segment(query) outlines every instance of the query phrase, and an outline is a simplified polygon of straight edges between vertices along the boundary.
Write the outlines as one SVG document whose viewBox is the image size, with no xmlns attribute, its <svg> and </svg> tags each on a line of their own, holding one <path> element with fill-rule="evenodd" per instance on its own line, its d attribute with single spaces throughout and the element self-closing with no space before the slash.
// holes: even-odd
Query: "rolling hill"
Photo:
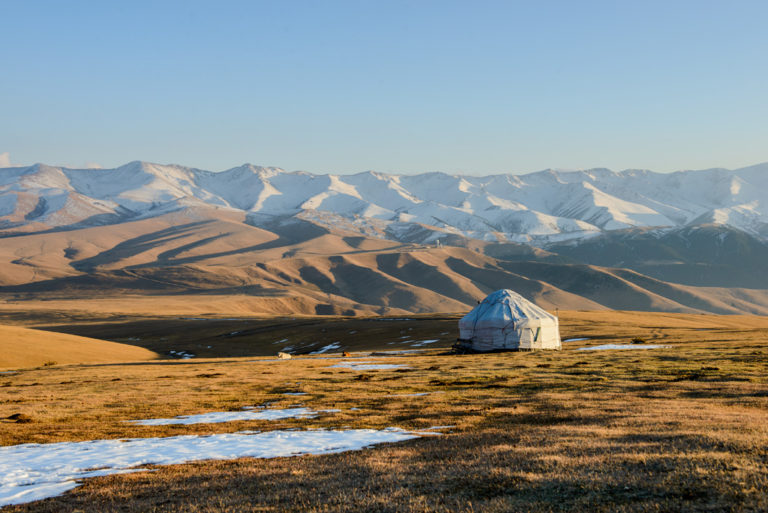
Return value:
<svg viewBox="0 0 768 513">
<path fill-rule="evenodd" d="M 294 218 L 283 219 L 268 228 L 251 226 L 244 217 L 215 209 L 191 208 L 154 217 L 119 224 L 45 233 L 22 234 L 5 238 L 0 249 L 0 295 L 7 308 L 55 307 L 136 313 L 146 299 L 145 311 L 156 312 L 158 305 L 167 314 L 250 314 L 363 315 L 466 311 L 488 293 L 499 288 L 511 288 L 549 309 L 620 309 L 726 313 L 768 313 L 768 296 L 760 289 L 702 287 L 673 283 L 631 270 L 576 262 L 538 249 L 521 258 L 509 259 L 484 253 L 483 247 L 431 246 L 372 238 Z"/>
<path fill-rule="evenodd" d="M 15 368 L 59 364 L 108 363 L 152 360 L 159 357 L 155 352 L 139 347 L 74 335 L 13 326 L 0 325 L 0 368 Z"/>
<path fill-rule="evenodd" d="M 349 176 L 319 175 L 246 165 L 219 173 L 189 168 L 135 162 L 115 169 L 70 169 L 40 165 L 0 170 L 0 310 L 51 309 L 179 315 L 281 315 L 363 315 L 466 311 L 493 289 L 511 288 L 548 309 L 609 309 L 732 314 L 768 314 L 768 284 L 760 273 L 768 253 L 763 226 L 764 165 L 745 169 L 679 172 L 665 175 L 644 171 L 546 171 L 527 175 L 453 176 L 438 173 L 404 176 L 368 172 Z"/>
</svg>

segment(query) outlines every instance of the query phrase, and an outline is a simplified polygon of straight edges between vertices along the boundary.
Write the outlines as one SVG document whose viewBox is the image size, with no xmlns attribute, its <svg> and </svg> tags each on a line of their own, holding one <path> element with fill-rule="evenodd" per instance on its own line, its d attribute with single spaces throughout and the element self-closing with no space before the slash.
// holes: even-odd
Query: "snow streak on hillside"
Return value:
<svg viewBox="0 0 768 513">
<path fill-rule="evenodd" d="M 762 238 L 768 237 L 768 163 L 737 170 L 713 169 L 662 174 L 641 170 L 615 172 L 605 169 L 578 171 L 549 170 L 523 175 L 496 175 L 481 177 L 429 173 L 417 175 L 393 175 L 371 172 L 348 175 L 322 175 L 245 165 L 222 172 L 213 172 L 179 166 L 135 162 L 113 169 L 72 169 L 42 165 L 0 169 L 0 231 L 27 232 L 62 227 L 117 223 L 132 219 L 150 217 L 189 207 L 205 206 L 246 212 L 251 223 L 258 224 L 273 216 L 299 216 L 370 235 L 417 242 L 430 242 L 450 234 L 482 239 L 541 244 L 554 241 L 584 238 L 606 231 L 634 227 L 673 227 L 711 223 L 731 226 Z"/>
</svg>

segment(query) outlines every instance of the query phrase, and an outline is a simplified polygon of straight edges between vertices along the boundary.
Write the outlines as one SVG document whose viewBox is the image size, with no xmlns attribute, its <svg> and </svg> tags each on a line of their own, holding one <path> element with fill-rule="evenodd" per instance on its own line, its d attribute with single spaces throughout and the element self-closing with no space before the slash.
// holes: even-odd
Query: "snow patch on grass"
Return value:
<svg viewBox="0 0 768 513">
<path fill-rule="evenodd" d="M 137 467 L 143 465 L 171 465 L 203 460 L 227 460 L 245 457 L 266 458 L 285 457 L 309 454 L 329 454 L 362 449 L 376 444 L 396 442 L 416 438 L 421 435 L 396 428 L 388 428 L 383 430 L 372 429 L 247 432 L 216 434 L 203 436 L 189 435 L 160 438 L 142 438 L 42 444 L 28 444 L 0 447 L 0 506 L 30 502 L 56 496 L 77 487 L 79 479 L 145 470 Z"/>
<path fill-rule="evenodd" d="M 329 367 L 335 367 L 346 368 L 354 370 L 382 370 L 404 368 L 408 366 L 401 364 L 382 364 L 370 362 L 345 362 L 336 364 Z"/>
<path fill-rule="evenodd" d="M 314 351 L 308 354 L 314 355 L 315 354 L 320 354 L 339 349 L 341 348 L 341 344 L 337 341 L 325 346 L 318 350 Z"/>
<path fill-rule="evenodd" d="M 411 343 L 411 347 L 422 347 L 426 345 L 434 343 L 439 342 L 439 339 L 432 339 L 430 340 L 425 340 L 416 342 L 412 344 Z"/>
<path fill-rule="evenodd" d="M 628 344 L 605 344 L 605 345 L 586 347 L 576 349 L 580 351 L 603 350 L 641 350 L 663 348 L 668 348 L 672 347 L 668 345 Z"/>
<path fill-rule="evenodd" d="M 177 350 L 169 350 L 168 352 L 170 356 L 183 359 L 190 359 L 195 357 L 196 355 L 183 350 L 175 351 Z"/>
</svg>

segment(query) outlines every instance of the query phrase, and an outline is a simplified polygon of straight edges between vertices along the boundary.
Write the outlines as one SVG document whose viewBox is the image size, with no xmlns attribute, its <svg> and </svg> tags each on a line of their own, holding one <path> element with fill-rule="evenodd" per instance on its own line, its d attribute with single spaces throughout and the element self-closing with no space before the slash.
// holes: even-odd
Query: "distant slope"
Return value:
<svg viewBox="0 0 768 513">
<path fill-rule="evenodd" d="M 158 358 L 157 354 L 144 348 L 85 337 L 18 327 L 0 325 L 0 368 L 15 368 L 39 366 L 46 364 L 104 363 L 149 360 Z"/>
<path fill-rule="evenodd" d="M 309 219 L 274 217 L 253 227 L 251 218 L 240 213 L 205 207 L 189 207 L 179 211 L 113 225 L 6 237 L 0 247 L 0 301 L 6 301 L 5 308 L 70 309 L 129 314 L 162 312 L 168 315 L 363 315 L 400 315 L 406 313 L 465 312 L 491 291 L 508 287 L 548 309 L 575 310 L 616 309 L 694 313 L 768 314 L 768 291 L 759 288 L 699 287 L 676 283 L 636 271 L 611 266 L 578 264 L 576 249 L 566 255 L 509 243 L 499 244 L 478 242 L 462 247 L 439 247 L 367 237 L 341 227 L 321 225 Z M 595 246 L 595 254 L 613 262 Z"/>
<path fill-rule="evenodd" d="M 768 288 L 768 276 L 766 272 L 768 260 L 768 243 L 750 234 L 727 226 L 710 224 L 684 228 L 650 229 L 637 228 L 610 232 L 578 242 L 548 244 L 547 249 L 569 260 L 588 264 L 611 267 L 628 268 L 661 280 L 694 286 L 763 289 Z"/>
</svg>

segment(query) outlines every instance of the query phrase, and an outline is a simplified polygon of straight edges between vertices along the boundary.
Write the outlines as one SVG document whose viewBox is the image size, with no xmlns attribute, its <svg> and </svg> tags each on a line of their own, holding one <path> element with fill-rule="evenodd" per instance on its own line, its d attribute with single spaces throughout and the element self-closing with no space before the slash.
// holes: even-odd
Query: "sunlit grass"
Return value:
<svg viewBox="0 0 768 513">
<path fill-rule="evenodd" d="M 736 326 L 738 318 L 605 313 L 563 316 L 563 338 L 582 336 L 592 340 L 565 344 L 564 351 L 453 356 L 429 353 L 382 358 L 376 362 L 407 364 L 411 369 L 359 371 L 330 367 L 337 361 L 301 358 L 285 361 L 239 358 L 83 366 L 49 366 L 0 376 L 0 418 L 23 412 L 30 423 L 2 422 L 1 444 L 231 432 L 245 429 L 312 428 L 381 428 L 393 426 L 414 430 L 450 425 L 447 434 L 352 453 L 266 460 L 213 461 L 166 467 L 150 472 L 94 479 L 64 497 L 7 509 L 11 511 L 367 511 L 759 511 L 768 509 L 768 341 L 761 318 Z M 136 426 L 123 421 L 220 411 L 265 404 L 274 409 L 301 404 L 312 409 L 340 409 L 314 418 L 188 425 Z M 633 336 L 672 346 L 665 349 L 581 352 L 574 349 L 589 344 L 628 343 Z M 301 396 L 285 396 L 284 392 L 307 392 Z"/>
</svg>

